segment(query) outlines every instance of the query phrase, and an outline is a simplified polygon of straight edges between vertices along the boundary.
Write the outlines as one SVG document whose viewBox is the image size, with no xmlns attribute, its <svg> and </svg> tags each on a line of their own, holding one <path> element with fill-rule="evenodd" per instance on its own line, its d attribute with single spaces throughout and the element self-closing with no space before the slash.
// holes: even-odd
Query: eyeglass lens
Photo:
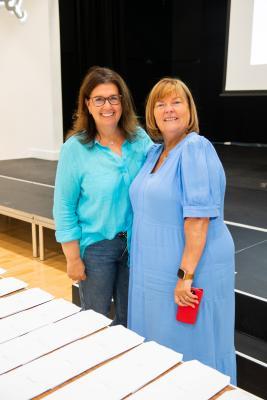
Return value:
<svg viewBox="0 0 267 400">
<path fill-rule="evenodd" d="M 116 105 L 120 104 L 121 98 L 121 96 L 119 95 L 114 95 L 107 97 L 108 98 L 101 96 L 97 96 L 92 98 L 92 100 L 95 106 L 103 106 L 107 100 L 112 105 Z"/>
</svg>

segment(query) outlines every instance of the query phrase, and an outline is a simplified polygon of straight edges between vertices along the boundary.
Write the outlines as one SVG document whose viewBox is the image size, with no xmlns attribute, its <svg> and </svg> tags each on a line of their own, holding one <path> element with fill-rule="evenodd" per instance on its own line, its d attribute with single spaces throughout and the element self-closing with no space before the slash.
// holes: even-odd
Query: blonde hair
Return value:
<svg viewBox="0 0 267 400">
<path fill-rule="evenodd" d="M 154 114 L 154 110 L 156 102 L 165 98 L 166 97 L 175 93 L 183 96 L 187 102 L 189 109 L 190 117 L 189 124 L 187 128 L 187 133 L 194 131 L 195 132 L 199 133 L 199 128 L 197 112 L 195 104 L 191 93 L 188 87 L 180 80 L 175 78 L 165 77 L 155 84 L 149 94 L 146 105 L 146 127 L 152 138 L 157 139 L 162 138 L 162 134 L 158 128 L 155 118 Z"/>
<path fill-rule="evenodd" d="M 95 66 L 90 68 L 84 78 L 80 88 L 77 104 L 77 109 L 73 118 L 74 120 L 72 128 L 67 134 L 67 138 L 78 133 L 82 133 L 81 141 L 84 143 L 92 142 L 95 138 L 97 133 L 96 125 L 93 117 L 89 112 L 85 102 L 86 99 L 90 98 L 90 95 L 94 88 L 101 84 L 112 83 L 118 88 L 119 93 L 121 96 L 122 114 L 117 126 L 120 127 L 125 138 L 130 140 L 136 137 L 136 133 L 135 132 L 138 125 L 137 117 L 135 113 L 134 106 L 131 94 L 125 82 L 119 74 L 108 68 Z"/>
</svg>

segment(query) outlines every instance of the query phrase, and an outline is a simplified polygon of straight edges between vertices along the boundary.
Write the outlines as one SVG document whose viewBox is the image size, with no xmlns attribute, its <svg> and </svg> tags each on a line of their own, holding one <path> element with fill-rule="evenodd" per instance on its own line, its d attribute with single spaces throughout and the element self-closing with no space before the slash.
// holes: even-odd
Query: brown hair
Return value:
<svg viewBox="0 0 267 400">
<path fill-rule="evenodd" d="M 147 129 L 150 134 L 154 139 L 158 139 L 162 138 L 162 135 L 159 129 L 158 129 L 154 115 L 154 111 L 155 103 L 160 100 L 174 93 L 181 95 L 182 94 L 185 98 L 188 104 L 190 116 L 189 124 L 187 129 L 187 133 L 194 131 L 198 133 L 199 131 L 198 119 L 196 107 L 191 93 L 188 87 L 180 80 L 175 78 L 165 77 L 160 80 L 152 89 L 148 97 L 146 107 L 146 123 Z"/>
<path fill-rule="evenodd" d="M 135 133 L 138 123 L 134 108 L 133 101 L 129 90 L 125 82 L 120 75 L 111 69 L 97 66 L 95 66 L 90 68 L 84 78 L 80 88 L 77 104 L 77 109 L 74 115 L 74 120 L 72 128 L 67 134 L 67 138 L 78 133 L 83 133 L 80 139 L 84 144 L 94 140 L 97 134 L 97 130 L 94 119 L 89 112 L 85 102 L 85 100 L 89 98 L 91 93 L 96 86 L 107 83 L 112 83 L 117 86 L 118 90 L 122 97 L 121 99 L 122 107 L 122 114 L 118 124 L 122 131 L 122 132 L 126 139 L 132 139 L 135 137 Z"/>
</svg>

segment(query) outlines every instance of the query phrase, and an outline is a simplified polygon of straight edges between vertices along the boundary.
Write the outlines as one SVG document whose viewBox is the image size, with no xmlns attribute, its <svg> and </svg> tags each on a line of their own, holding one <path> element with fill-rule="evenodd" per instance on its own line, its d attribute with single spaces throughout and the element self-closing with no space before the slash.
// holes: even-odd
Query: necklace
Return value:
<svg viewBox="0 0 267 400">
<path fill-rule="evenodd" d="M 106 141 L 108 142 L 104 145 L 103 142 L 103 141 L 101 137 L 102 136 L 98 136 L 98 140 L 100 144 L 101 143 L 104 147 L 105 146 L 111 146 L 116 144 L 116 142 L 113 138 L 113 140 Z"/>
</svg>

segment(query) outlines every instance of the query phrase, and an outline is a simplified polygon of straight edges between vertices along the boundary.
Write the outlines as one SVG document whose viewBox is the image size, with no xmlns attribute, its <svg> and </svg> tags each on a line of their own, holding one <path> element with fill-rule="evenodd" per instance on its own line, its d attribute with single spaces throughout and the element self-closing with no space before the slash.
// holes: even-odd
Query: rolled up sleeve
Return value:
<svg viewBox="0 0 267 400">
<path fill-rule="evenodd" d="M 61 243 L 77 240 L 81 239 L 81 226 L 80 228 L 77 212 L 77 207 L 80 195 L 80 181 L 79 172 L 75 161 L 73 152 L 66 142 L 62 147 L 57 169 L 55 186 L 54 197 L 53 215 L 54 217 L 56 228 L 56 240 Z"/>
</svg>

